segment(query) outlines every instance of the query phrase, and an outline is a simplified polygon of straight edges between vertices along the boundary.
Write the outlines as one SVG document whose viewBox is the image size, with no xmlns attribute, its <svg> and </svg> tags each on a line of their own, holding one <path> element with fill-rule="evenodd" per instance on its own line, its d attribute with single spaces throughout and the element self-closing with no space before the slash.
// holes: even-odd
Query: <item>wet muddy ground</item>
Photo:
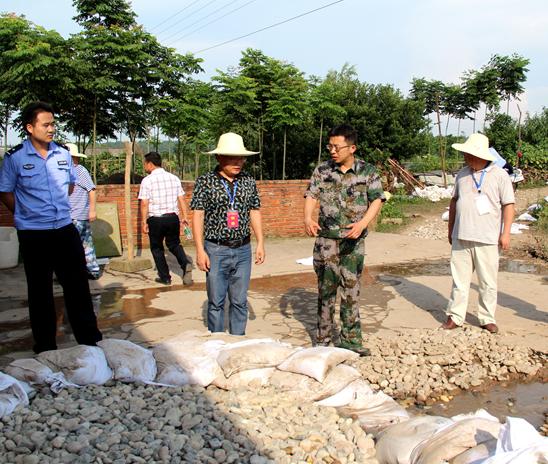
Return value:
<svg viewBox="0 0 548 464">
<path fill-rule="evenodd" d="M 316 278 L 312 271 L 303 273 L 253 279 L 250 286 L 250 297 L 258 294 L 267 306 L 258 314 L 250 307 L 250 321 L 259 317 L 285 327 L 277 327 L 276 333 L 287 334 L 287 339 L 296 337 L 309 343 L 315 328 L 317 299 Z M 483 408 L 503 420 L 507 415 L 523 417 L 537 427 L 543 423 L 545 414 L 548 410 L 548 384 L 539 380 L 531 383 L 498 384 L 482 391 L 461 393 L 448 403 L 439 403 L 425 409 L 415 409 L 415 413 L 439 414 L 448 416 Z M 371 266 L 365 268 L 362 278 L 361 310 L 364 334 L 377 332 L 388 312 L 388 303 L 394 296 L 390 289 L 398 287 L 407 278 L 414 276 L 446 276 L 450 274 L 448 260 L 440 260 L 385 266 Z M 156 308 L 153 303 L 164 292 L 205 292 L 205 283 L 197 283 L 190 287 L 176 286 L 127 291 L 122 288 L 102 292 L 94 295 L 94 304 L 97 312 L 100 327 L 106 337 L 118 333 L 121 326 L 136 323 L 145 319 L 158 318 L 173 315 L 173 311 Z M 32 345 L 25 300 L 0 299 L 0 355 L 16 351 L 28 351 Z M 63 297 L 57 297 L 56 302 L 60 345 L 71 340 L 70 326 L 64 323 Z M 514 261 L 501 261 L 501 270 L 516 273 L 538 273 L 536 266 Z"/>
</svg>

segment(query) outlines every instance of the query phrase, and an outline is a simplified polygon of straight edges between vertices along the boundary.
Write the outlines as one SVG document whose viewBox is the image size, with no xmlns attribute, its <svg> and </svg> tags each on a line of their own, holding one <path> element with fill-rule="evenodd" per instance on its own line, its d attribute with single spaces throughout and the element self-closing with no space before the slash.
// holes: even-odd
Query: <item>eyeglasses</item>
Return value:
<svg viewBox="0 0 548 464">
<path fill-rule="evenodd" d="M 348 147 L 352 146 L 353 145 L 340 146 L 329 144 L 327 144 L 326 147 L 327 150 L 331 152 L 333 150 L 338 153 L 341 150 Z"/>
</svg>

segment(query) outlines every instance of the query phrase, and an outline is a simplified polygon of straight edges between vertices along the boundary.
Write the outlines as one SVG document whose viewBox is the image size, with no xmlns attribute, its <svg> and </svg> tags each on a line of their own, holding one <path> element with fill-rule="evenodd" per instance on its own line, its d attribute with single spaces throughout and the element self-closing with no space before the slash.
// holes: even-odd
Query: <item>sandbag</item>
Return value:
<svg viewBox="0 0 548 464">
<path fill-rule="evenodd" d="M 241 388 L 253 389 L 268 385 L 272 375 L 276 369 L 272 367 L 264 368 L 245 370 L 232 375 L 228 379 L 222 374 L 216 378 L 212 383 L 213 385 L 225 390 L 233 390 Z"/>
<path fill-rule="evenodd" d="M 348 404 L 337 409 L 340 415 L 351 417 L 357 420 L 365 431 L 374 435 L 390 425 L 406 421 L 409 419 L 409 415 L 405 409 L 389 396 L 382 392 L 374 392 L 370 394 L 363 392 L 358 392 L 357 398 Z"/>
<path fill-rule="evenodd" d="M 78 345 L 70 348 L 47 351 L 41 353 L 37 355 L 38 360 L 54 371 L 61 371 L 69 382 L 79 385 L 86 385 L 90 384 L 101 385 L 105 383 L 112 378 L 112 372 L 108 365 L 105 355 L 101 348 L 94 346 Z"/>
<path fill-rule="evenodd" d="M 139 382 L 149 383 L 154 381 L 157 373 L 156 362 L 151 351 L 127 340 L 113 339 L 105 339 L 97 343 L 103 350 L 109 366 L 113 370 L 113 379 L 125 382 Z"/>
<path fill-rule="evenodd" d="M 236 373 L 246 370 L 270 367 L 275 367 L 289 357 L 296 349 L 289 344 L 275 341 L 271 339 L 247 340 L 226 345 L 218 354 L 217 361 L 224 374 L 227 378 Z"/>
<path fill-rule="evenodd" d="M 331 396 L 317 402 L 317 405 L 329 407 L 340 407 L 348 404 L 357 399 L 359 394 L 366 395 L 373 394 L 373 391 L 367 382 L 360 378 L 350 383 L 343 389 Z"/>
<path fill-rule="evenodd" d="M 318 346 L 297 351 L 277 367 L 281 370 L 306 375 L 317 380 L 319 382 L 323 382 L 327 374 L 331 368 L 341 363 L 355 359 L 360 356 L 356 353 L 347 349 L 332 347 L 324 347 Z"/>
<path fill-rule="evenodd" d="M 19 405 L 28 405 L 29 403 L 28 397 L 26 391 L 16 378 L 13 377 L 2 372 L 0 372 L 0 418 L 10 415 Z"/>
<path fill-rule="evenodd" d="M 221 340 L 213 340 L 193 334 L 183 334 L 163 342 L 153 348 L 153 354 L 157 367 L 156 382 L 168 385 L 179 386 L 191 384 L 206 386 L 223 373 L 216 360 L 220 350 L 226 343 Z"/>
<path fill-rule="evenodd" d="M 68 381 L 62 372 L 54 372 L 47 366 L 33 358 L 23 358 L 12 361 L 5 369 L 5 372 L 22 382 L 28 382 L 32 384 L 47 384 L 54 393 L 58 393 L 63 389 L 67 387 L 77 387 L 79 386 Z"/>
<path fill-rule="evenodd" d="M 343 389 L 349 384 L 362 376 L 355 368 L 347 365 L 341 364 L 332 369 L 321 384 L 310 376 L 277 370 L 270 379 L 270 385 L 292 397 L 297 400 L 318 401 L 330 397 Z"/>
<path fill-rule="evenodd" d="M 450 462 L 452 464 L 474 464 L 482 462 L 491 456 L 495 454 L 496 448 L 497 440 L 493 439 L 484 442 L 474 447 L 467 450 L 453 458 Z"/>
<path fill-rule="evenodd" d="M 416 446 L 424 440 L 430 438 L 437 430 L 454 422 L 450 419 L 438 416 L 417 416 L 411 418 L 407 421 L 389 426 L 379 433 L 376 444 L 376 458 L 380 464 L 409 464 L 410 457 L 413 450 Z"/>
<path fill-rule="evenodd" d="M 410 464 L 438 464 L 444 461 L 449 461 L 465 451 L 487 441 L 497 438 L 500 430 L 501 425 L 499 422 L 479 417 L 475 417 L 468 419 L 463 419 L 440 430 L 430 438 L 425 440 L 414 449 L 411 455 Z"/>
</svg>

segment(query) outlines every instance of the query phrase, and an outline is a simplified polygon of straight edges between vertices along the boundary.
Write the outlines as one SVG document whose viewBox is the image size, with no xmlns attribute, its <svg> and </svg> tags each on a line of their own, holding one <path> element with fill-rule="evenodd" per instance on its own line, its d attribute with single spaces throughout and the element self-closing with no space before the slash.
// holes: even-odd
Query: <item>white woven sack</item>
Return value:
<svg viewBox="0 0 548 464">
<path fill-rule="evenodd" d="M 227 378 L 236 373 L 246 370 L 270 367 L 275 367 L 290 356 L 296 349 L 289 344 L 279 342 L 269 339 L 259 340 L 247 340 L 240 342 L 227 345 L 220 350 L 217 361 L 224 374 Z"/>
<path fill-rule="evenodd" d="M 11 376 L 0 372 L 0 418 L 10 415 L 19 405 L 28 405 L 29 403 L 27 393 L 18 380 Z"/>
<path fill-rule="evenodd" d="M 305 349 L 296 352 L 278 366 L 280 370 L 306 375 L 317 380 L 319 382 L 323 382 L 330 369 L 338 364 L 358 358 L 358 354 L 352 351 L 345 349 L 333 347 L 314 347 Z"/>
<path fill-rule="evenodd" d="M 380 464 L 409 464 L 410 457 L 413 450 L 419 443 L 435 434 L 439 429 L 453 423 L 451 419 L 438 416 L 417 416 L 411 418 L 407 421 L 389 426 L 385 429 L 377 436 L 376 449 L 376 458 Z"/>
<path fill-rule="evenodd" d="M 113 379 L 125 382 L 139 382 L 149 383 L 154 381 L 157 373 L 156 362 L 151 351 L 127 340 L 111 339 L 105 339 L 97 343 L 103 350 L 110 368 L 113 370 Z"/>
<path fill-rule="evenodd" d="M 68 381 L 67 380 L 62 372 L 54 372 L 47 366 L 33 358 L 23 358 L 12 361 L 5 369 L 6 373 L 23 382 L 27 382 L 40 385 L 47 384 L 54 393 L 58 393 L 63 389 L 67 387 L 77 387 L 79 386 Z"/>
<path fill-rule="evenodd" d="M 268 385 L 272 375 L 276 369 L 272 367 L 262 368 L 246 370 L 234 374 L 227 378 L 222 374 L 215 379 L 212 384 L 224 390 L 233 390 L 241 388 L 251 389 L 258 388 Z"/>
<path fill-rule="evenodd" d="M 78 345 L 70 348 L 41 352 L 37 357 L 39 361 L 43 363 L 54 371 L 61 371 L 69 382 L 79 385 L 86 385 L 90 384 L 101 385 L 105 383 L 112 378 L 112 372 L 108 365 L 106 358 L 101 348 L 94 346 Z"/>
<path fill-rule="evenodd" d="M 199 337 L 192 334 L 188 336 L 182 334 L 153 347 L 153 353 L 157 367 L 157 373 L 156 382 L 168 385 L 178 386 L 192 384 L 207 386 L 222 373 L 216 359 L 219 351 L 226 343 L 221 340 L 210 340 L 206 337 Z"/>
</svg>

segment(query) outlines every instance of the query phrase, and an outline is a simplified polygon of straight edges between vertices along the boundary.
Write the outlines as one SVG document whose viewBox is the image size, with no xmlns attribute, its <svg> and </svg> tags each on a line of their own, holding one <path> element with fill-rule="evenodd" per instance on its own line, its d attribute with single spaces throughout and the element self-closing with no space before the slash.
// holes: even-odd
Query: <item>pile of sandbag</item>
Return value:
<svg viewBox="0 0 548 464">
<path fill-rule="evenodd" d="M 497 419 L 482 409 L 472 414 L 455 416 L 451 418 L 432 416 L 420 416 L 412 418 L 408 421 L 385 428 L 376 438 L 376 458 L 380 464 L 437 464 L 441 463 L 462 464 L 504 464 L 513 462 L 518 463 L 548 463 L 548 438 L 541 436 L 532 425 L 522 419 L 509 417 L 505 424 L 501 424 Z"/>
<path fill-rule="evenodd" d="M 435 185 L 427 186 L 423 188 L 416 187 L 412 193 L 412 195 L 417 196 L 421 198 L 426 198 L 433 202 L 437 202 L 443 199 L 447 199 L 452 197 L 453 191 L 453 187 L 448 187 L 446 188 Z"/>
</svg>

